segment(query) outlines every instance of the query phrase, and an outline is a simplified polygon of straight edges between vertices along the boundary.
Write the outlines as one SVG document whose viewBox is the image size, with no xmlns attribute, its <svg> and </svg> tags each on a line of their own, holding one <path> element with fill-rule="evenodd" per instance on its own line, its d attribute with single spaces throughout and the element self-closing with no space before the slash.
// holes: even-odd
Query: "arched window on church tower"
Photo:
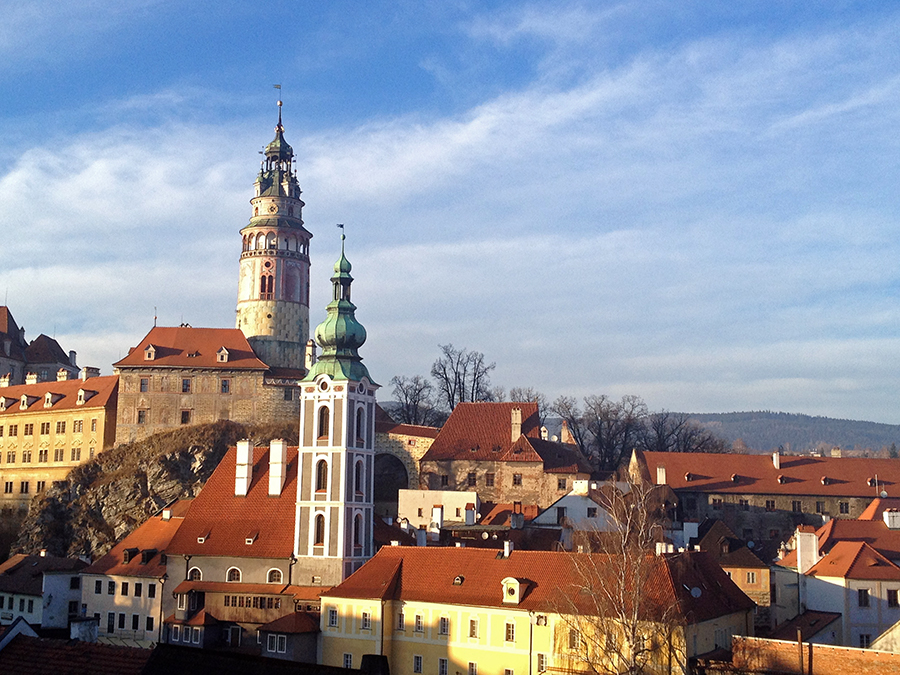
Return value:
<svg viewBox="0 0 900 675">
<path fill-rule="evenodd" d="M 317 436 L 318 439 L 327 439 L 329 435 L 329 428 L 330 416 L 328 406 L 322 406 L 319 410 Z"/>
<path fill-rule="evenodd" d="M 354 547 L 360 549 L 362 548 L 362 516 L 358 513 L 354 518 L 353 535 L 353 539 Z"/>
<path fill-rule="evenodd" d="M 328 468 L 326 460 L 320 460 L 316 466 L 316 492 L 323 492 L 327 490 L 328 476 Z"/>
<path fill-rule="evenodd" d="M 354 470 L 354 488 L 357 495 L 364 495 L 363 466 L 363 462 L 359 460 L 355 463 Z"/>
<path fill-rule="evenodd" d="M 271 300 L 273 295 L 274 279 L 272 275 L 269 274 L 265 274 L 260 277 L 260 299 L 267 300 Z"/>
<path fill-rule="evenodd" d="M 323 514 L 317 514 L 315 518 L 314 531 L 314 546 L 324 546 L 325 534 L 325 518 Z"/>
<path fill-rule="evenodd" d="M 364 409 L 360 406 L 356 412 L 355 428 L 356 436 L 356 443 L 357 447 L 364 447 L 365 443 L 365 420 Z"/>
</svg>

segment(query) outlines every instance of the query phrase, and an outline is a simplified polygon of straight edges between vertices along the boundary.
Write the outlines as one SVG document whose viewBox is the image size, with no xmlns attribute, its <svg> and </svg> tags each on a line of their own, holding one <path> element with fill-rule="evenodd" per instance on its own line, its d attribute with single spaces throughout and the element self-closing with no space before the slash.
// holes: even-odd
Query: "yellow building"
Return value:
<svg viewBox="0 0 900 675">
<path fill-rule="evenodd" d="M 71 469 L 113 445 L 115 436 L 118 378 L 113 376 L 66 379 L 67 372 L 60 369 L 57 381 L 6 387 L 0 387 L 0 507 L 25 506 L 34 494 L 41 492 L 55 481 L 63 480 Z"/>
<path fill-rule="evenodd" d="M 586 657 L 605 658 L 596 654 L 611 643 L 625 644 L 622 635 L 607 629 L 599 639 L 588 639 L 589 598 L 580 598 L 575 571 L 579 561 L 599 562 L 598 569 L 615 569 L 612 558 L 543 551 L 500 552 L 475 548 L 383 547 L 376 556 L 342 584 L 322 594 L 322 635 L 321 664 L 358 668 L 364 654 L 385 654 L 392 674 L 471 675 L 530 675 L 546 671 L 587 672 Z M 643 621 L 639 628 L 659 672 L 687 672 L 689 658 L 729 645 L 732 636 L 753 634 L 753 604 L 703 552 L 687 552 L 650 557 L 646 595 L 669 615 L 668 644 L 661 643 L 659 627 Z M 573 598 L 582 609 L 578 618 L 568 612 Z"/>
</svg>

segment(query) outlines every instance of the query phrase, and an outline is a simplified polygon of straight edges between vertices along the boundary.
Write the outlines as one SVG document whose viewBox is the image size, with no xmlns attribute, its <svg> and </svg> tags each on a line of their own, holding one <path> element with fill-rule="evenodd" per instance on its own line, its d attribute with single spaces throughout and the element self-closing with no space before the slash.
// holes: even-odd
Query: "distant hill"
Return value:
<svg viewBox="0 0 900 675">
<path fill-rule="evenodd" d="M 689 413 L 689 417 L 696 420 L 709 430 L 732 443 L 741 439 L 750 452 L 770 452 L 780 447 L 789 452 L 805 452 L 811 450 L 829 450 L 835 446 L 849 452 L 844 454 L 890 454 L 892 444 L 895 452 L 900 448 L 900 426 L 879 423 L 767 411 L 700 414 Z"/>
</svg>

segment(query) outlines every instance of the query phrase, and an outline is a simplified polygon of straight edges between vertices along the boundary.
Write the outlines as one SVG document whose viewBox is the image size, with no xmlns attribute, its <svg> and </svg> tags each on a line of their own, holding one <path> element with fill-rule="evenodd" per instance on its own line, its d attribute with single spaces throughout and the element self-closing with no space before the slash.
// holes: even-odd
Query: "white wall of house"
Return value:
<svg viewBox="0 0 900 675">
<path fill-rule="evenodd" d="M 17 617 L 21 616 L 30 624 L 34 626 L 41 626 L 43 611 L 43 604 L 41 596 L 15 593 L 0 593 L 0 600 L 3 604 L 3 608 L 0 612 L 0 625 L 10 625 Z"/>
<path fill-rule="evenodd" d="M 76 572 L 44 572 L 43 577 L 43 593 L 42 628 L 68 628 L 70 614 L 76 616 L 80 613 L 81 597 L 81 576 Z"/>
<path fill-rule="evenodd" d="M 406 519 L 411 527 L 418 528 L 428 528 L 434 520 L 434 506 L 442 506 L 442 522 L 465 522 L 465 512 L 467 504 L 475 504 L 477 513 L 480 508 L 480 502 L 476 491 L 461 492 L 446 490 L 408 490 L 400 489 L 398 499 L 398 519 Z"/>
<path fill-rule="evenodd" d="M 141 645 L 160 641 L 162 617 L 166 590 L 160 579 L 152 578 L 124 576 L 84 575 L 82 580 L 81 601 L 84 606 L 84 617 L 99 615 L 99 630 L 100 640 L 112 638 L 129 640 Z M 110 631 L 110 614 L 113 614 L 112 631 Z M 171 603 L 170 612 L 174 607 L 174 599 Z"/>
</svg>

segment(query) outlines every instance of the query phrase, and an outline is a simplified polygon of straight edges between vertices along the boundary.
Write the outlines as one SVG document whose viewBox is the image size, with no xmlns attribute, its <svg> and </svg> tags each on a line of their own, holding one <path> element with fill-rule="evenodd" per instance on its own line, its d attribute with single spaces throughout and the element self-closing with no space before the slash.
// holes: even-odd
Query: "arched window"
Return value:
<svg viewBox="0 0 900 675">
<path fill-rule="evenodd" d="M 327 491 L 328 475 L 328 468 L 326 460 L 320 460 L 316 466 L 316 491 Z"/>
<path fill-rule="evenodd" d="M 260 299 L 272 299 L 274 280 L 273 276 L 269 274 L 265 274 L 260 277 Z"/>
<path fill-rule="evenodd" d="M 282 573 L 280 569 L 272 569 L 268 571 L 267 580 L 268 583 L 282 583 Z"/>
<path fill-rule="evenodd" d="M 226 581 L 231 582 L 241 582 L 241 572 L 239 568 L 235 567 L 232 567 L 228 569 L 226 576 Z"/>
<path fill-rule="evenodd" d="M 354 547 L 362 547 L 362 517 L 359 513 L 354 517 L 353 536 Z"/>
<path fill-rule="evenodd" d="M 327 406 L 323 406 L 319 409 L 318 418 L 318 431 L 317 435 L 318 439 L 326 439 L 329 435 L 330 412 Z"/>
<path fill-rule="evenodd" d="M 361 405 L 356 412 L 355 428 L 356 432 L 356 439 L 357 447 L 364 447 L 365 441 L 365 420 L 364 409 Z"/>
<path fill-rule="evenodd" d="M 275 233 L 269 233 L 268 236 L 267 249 L 277 249 L 277 239 Z"/>
<path fill-rule="evenodd" d="M 354 470 L 354 484 L 355 492 L 360 495 L 364 493 L 363 484 L 363 462 L 360 460 L 355 463 Z"/>
<path fill-rule="evenodd" d="M 261 233 L 257 235 L 256 242 L 256 248 L 260 250 L 265 249 L 265 235 Z"/>
<path fill-rule="evenodd" d="M 325 518 L 323 514 L 317 514 L 315 518 L 314 537 L 314 546 L 323 546 L 325 538 Z"/>
<path fill-rule="evenodd" d="M 200 569 L 196 567 L 192 567 L 188 573 L 187 579 L 190 581 L 202 581 L 202 573 Z"/>
</svg>

